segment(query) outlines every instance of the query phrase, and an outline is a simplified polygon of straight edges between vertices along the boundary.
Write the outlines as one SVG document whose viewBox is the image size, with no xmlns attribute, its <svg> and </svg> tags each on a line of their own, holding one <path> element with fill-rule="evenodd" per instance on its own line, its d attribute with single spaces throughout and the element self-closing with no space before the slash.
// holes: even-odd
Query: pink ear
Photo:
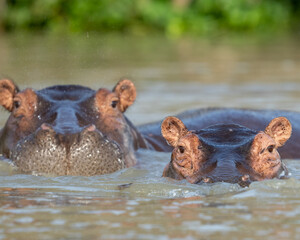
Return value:
<svg viewBox="0 0 300 240">
<path fill-rule="evenodd" d="M 7 110 L 11 112 L 13 108 L 13 99 L 16 94 L 19 90 L 17 86 L 11 80 L 7 79 L 3 79 L 1 80 L 0 81 L 0 105 L 1 105 Z"/>
<path fill-rule="evenodd" d="M 283 146 L 285 143 L 290 137 L 292 132 L 292 128 L 291 124 L 287 118 L 283 117 L 277 117 L 272 120 L 266 128 L 264 132 L 270 136 L 275 140 L 277 148 L 278 147 Z"/>
<path fill-rule="evenodd" d="M 121 112 L 125 112 L 128 107 L 132 105 L 136 98 L 137 92 L 136 94 L 136 89 L 132 81 L 131 81 L 127 79 L 122 79 L 124 80 L 120 80 L 116 85 L 113 90 L 113 92 L 115 92 L 119 98 L 119 101 L 118 106 Z"/>
<path fill-rule="evenodd" d="M 167 117 L 162 123 L 161 127 L 161 131 L 163 136 L 171 146 L 176 147 L 179 139 L 183 136 L 187 134 L 188 132 L 187 128 L 185 126 L 181 120 L 175 117 Z"/>
</svg>

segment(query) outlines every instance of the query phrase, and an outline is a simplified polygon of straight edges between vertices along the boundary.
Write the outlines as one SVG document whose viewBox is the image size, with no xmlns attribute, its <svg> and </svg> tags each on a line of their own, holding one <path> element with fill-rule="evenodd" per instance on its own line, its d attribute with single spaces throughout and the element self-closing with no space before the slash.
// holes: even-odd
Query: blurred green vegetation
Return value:
<svg viewBox="0 0 300 240">
<path fill-rule="evenodd" d="M 175 36 L 179 36 L 186 33 L 198 35 L 204 35 L 227 31 L 235 32 L 280 31 L 292 30 L 300 21 L 300 13 L 298 0 L 0 0 L 0 20 L 1 28 L 5 31 L 16 31 L 21 30 L 55 32 L 63 31 L 72 32 L 85 32 L 89 31 L 104 32 L 120 32 L 140 34 L 158 32 L 162 32 L 168 35 Z"/>
</svg>

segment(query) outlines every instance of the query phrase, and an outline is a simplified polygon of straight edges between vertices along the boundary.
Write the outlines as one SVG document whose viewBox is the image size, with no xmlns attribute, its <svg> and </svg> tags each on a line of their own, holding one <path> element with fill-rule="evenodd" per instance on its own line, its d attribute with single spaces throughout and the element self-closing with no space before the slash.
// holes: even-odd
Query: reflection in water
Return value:
<svg viewBox="0 0 300 240">
<path fill-rule="evenodd" d="M 263 238 L 270 239 L 293 239 L 299 234 L 298 221 L 300 212 L 299 203 L 299 197 L 286 193 L 293 189 L 299 189 L 300 185 L 293 180 L 270 184 L 265 195 L 266 187 L 259 183 L 244 192 L 222 194 L 213 196 L 200 196 L 172 199 L 165 199 L 157 200 L 149 198 L 115 198 L 85 197 L 83 193 L 70 196 L 63 193 L 44 192 L 37 189 L 21 189 L 17 191 L 13 189 L 2 189 L 1 200 L 6 193 L 7 202 L 0 201 L 1 211 L 0 224 L 5 229 L 2 236 L 8 236 L 12 238 L 27 238 L 34 234 L 38 239 L 45 238 L 83 238 L 95 238 L 100 237 L 106 239 L 151 239 L 155 238 L 162 239 L 176 238 L 183 239 L 215 238 L 230 239 L 234 236 L 238 239 L 259 239 Z"/>
<path fill-rule="evenodd" d="M 83 239 L 249 239 L 296 239 L 300 233 L 299 223 L 300 219 L 300 165 L 298 161 L 286 160 L 287 165 L 293 177 L 287 180 L 270 180 L 251 184 L 249 188 L 242 188 L 236 184 L 221 183 L 201 185 L 193 185 L 183 181 L 161 178 L 162 170 L 170 158 L 170 153 L 157 153 L 149 151 L 138 151 L 139 164 L 134 168 L 126 169 L 109 175 L 89 177 L 78 177 L 66 176 L 56 177 L 16 174 L 16 170 L 7 163 L 0 162 L 0 239 Z M 101 37 L 90 34 L 88 39 L 86 35 L 73 37 L 11 36 L 0 38 L 0 73 L 14 78 L 21 88 L 30 87 L 38 89 L 55 84 L 83 84 L 96 89 L 102 87 L 112 87 L 119 78 L 124 76 L 131 77 L 137 85 L 138 91 L 137 101 L 126 115 L 136 124 L 161 119 L 166 116 L 191 108 L 216 106 L 262 108 L 275 108 L 299 110 L 300 72 L 300 51 L 297 40 L 289 39 L 235 39 L 209 40 L 191 39 L 169 40 L 158 37 L 144 39 L 119 36 L 109 36 Z M 0 117 L 1 127 L 6 122 L 7 114 L 2 111 Z"/>
</svg>

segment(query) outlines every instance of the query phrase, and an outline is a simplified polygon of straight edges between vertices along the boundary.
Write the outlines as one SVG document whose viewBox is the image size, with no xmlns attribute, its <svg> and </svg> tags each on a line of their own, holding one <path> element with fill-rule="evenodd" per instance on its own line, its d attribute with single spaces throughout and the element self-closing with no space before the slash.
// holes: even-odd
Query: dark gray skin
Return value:
<svg viewBox="0 0 300 240">
<path fill-rule="evenodd" d="M 5 125 L 0 132 L 0 153 L 3 158 L 10 159 L 23 173 L 62 175 L 83 175 L 87 176 L 110 173 L 136 164 L 135 151 L 139 148 L 152 148 L 127 118 L 123 114 L 136 98 L 136 90 L 132 82 L 126 79 L 120 81 L 112 91 L 102 88 L 96 91 L 86 87 L 74 85 L 55 86 L 36 91 L 30 88 L 22 91 L 10 80 L 4 78 L 0 83 L 0 104 L 11 113 Z"/>
<path fill-rule="evenodd" d="M 173 178 L 178 180 L 187 179 L 190 183 L 213 182 L 223 182 L 238 183 L 243 186 L 247 186 L 253 181 L 260 181 L 266 179 L 278 178 L 282 175 L 286 177 L 288 172 L 281 159 L 277 149 L 285 144 L 291 135 L 292 129 L 290 122 L 284 117 L 280 117 L 273 119 L 263 131 L 257 131 L 235 124 L 221 124 L 215 125 L 199 130 L 188 130 L 181 120 L 175 117 L 168 117 L 163 122 L 161 128 L 162 134 L 167 141 L 173 148 L 171 159 L 170 163 L 164 169 L 163 176 Z"/>
<path fill-rule="evenodd" d="M 234 109 L 230 108 L 205 108 L 203 109 L 199 109 L 186 111 L 177 115 L 176 115 L 185 125 L 189 129 L 201 129 L 218 124 L 237 124 L 259 132 L 262 129 L 274 118 L 282 116 L 287 118 L 291 123 L 293 127 L 293 131 L 291 137 L 287 143 L 278 150 L 282 158 L 293 159 L 300 159 L 300 113 L 295 111 L 273 110 Z M 157 144 L 160 147 L 161 151 L 172 151 L 172 147 L 167 144 L 161 134 L 161 128 L 160 130 L 161 121 L 153 123 L 147 124 L 138 127 L 139 131 L 143 134 L 145 138 L 149 138 Z"/>
</svg>

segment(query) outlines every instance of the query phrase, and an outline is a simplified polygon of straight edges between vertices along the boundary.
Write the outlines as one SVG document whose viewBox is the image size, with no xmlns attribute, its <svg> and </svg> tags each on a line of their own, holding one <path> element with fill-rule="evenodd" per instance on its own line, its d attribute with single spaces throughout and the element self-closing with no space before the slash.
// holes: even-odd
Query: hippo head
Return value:
<svg viewBox="0 0 300 240">
<path fill-rule="evenodd" d="M 287 175 L 288 173 L 276 148 L 281 147 L 290 138 L 292 129 L 290 122 L 285 117 L 279 117 L 272 120 L 264 131 L 257 132 L 242 126 L 233 124 L 229 125 L 222 124 L 216 125 L 197 131 L 189 131 L 185 126 L 182 121 L 175 117 L 167 117 L 163 122 L 161 127 L 163 136 L 172 147 L 174 147 L 172 154 L 170 163 L 164 169 L 163 176 L 178 179 L 187 179 L 190 183 L 211 182 L 223 182 L 237 183 L 246 186 L 251 182 L 278 177 L 283 173 Z"/>
<path fill-rule="evenodd" d="M 75 85 L 66 85 L 49 87 L 38 91 L 29 88 L 22 91 L 10 80 L 4 78 L 0 83 L 0 104 L 9 111 L 10 115 L 4 127 L 0 132 L 0 152 L 3 157 L 11 159 L 22 172 L 38 174 L 42 173 L 60 175 L 92 175 L 110 173 L 120 169 L 134 165 L 136 161 L 134 154 L 138 134 L 134 127 L 123 114 L 130 105 L 136 100 L 136 90 L 134 84 L 126 79 L 119 81 L 112 91 L 102 88 L 96 91 L 86 87 Z"/>
</svg>

